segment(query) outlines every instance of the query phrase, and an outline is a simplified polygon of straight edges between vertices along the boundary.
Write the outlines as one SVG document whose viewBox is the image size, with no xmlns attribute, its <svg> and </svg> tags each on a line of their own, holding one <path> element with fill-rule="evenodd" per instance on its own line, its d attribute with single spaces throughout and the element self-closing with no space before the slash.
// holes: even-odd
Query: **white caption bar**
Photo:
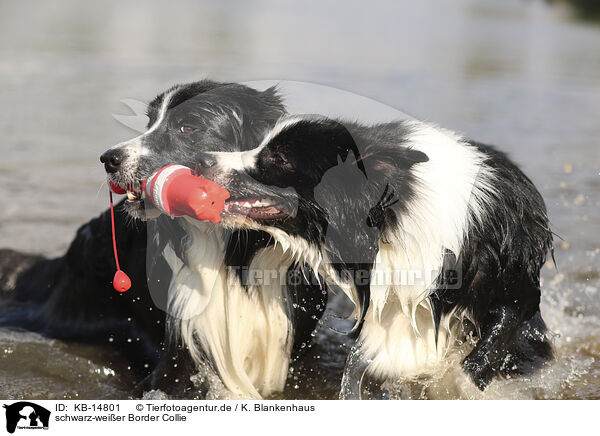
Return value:
<svg viewBox="0 0 600 436">
<path fill-rule="evenodd" d="M 369 436 L 375 432 L 412 435 L 434 434 L 455 435 L 484 434 L 488 436 L 496 435 L 529 434 L 582 434 L 596 428 L 598 402 L 590 401 L 347 401 L 163 401 L 142 400 L 100 401 L 48 401 L 4 400 L 0 434 L 6 430 L 17 435 L 39 434 L 35 430 L 44 430 L 43 435 L 116 435 L 158 435 L 175 434 L 180 435 L 218 432 L 246 434 L 309 435 L 315 434 L 324 435 L 353 434 Z"/>
</svg>

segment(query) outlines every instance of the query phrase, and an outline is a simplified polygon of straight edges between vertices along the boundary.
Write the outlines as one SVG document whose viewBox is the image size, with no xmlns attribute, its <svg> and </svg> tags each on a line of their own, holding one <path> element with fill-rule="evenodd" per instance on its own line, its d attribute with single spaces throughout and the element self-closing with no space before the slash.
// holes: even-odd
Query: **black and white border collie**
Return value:
<svg viewBox="0 0 600 436">
<path fill-rule="evenodd" d="M 258 398 L 283 389 L 291 360 L 302 356 L 328 300 L 324 282 L 314 279 L 311 270 L 282 253 L 267 233 L 250 230 L 228 230 L 206 223 L 162 216 L 146 221 L 157 215 L 137 192 L 137 184 L 162 166 L 174 163 L 195 167 L 198 154 L 204 151 L 235 151 L 252 149 L 287 111 L 275 89 L 258 91 L 244 85 L 204 81 L 175 86 L 157 96 L 148 106 L 149 121 L 146 133 L 109 149 L 102 158 L 110 179 L 123 186 L 131 186 L 127 199 L 115 206 L 117 246 L 122 267 L 132 279 L 132 288 L 126 293 L 116 293 L 111 284 L 115 266 L 111 243 L 111 218 L 108 210 L 80 227 L 64 256 L 50 259 L 6 249 L 0 251 L 0 326 L 35 331 L 51 337 L 108 346 L 125 358 L 124 363 L 107 358 L 118 368 L 123 367 L 123 381 L 137 384 L 134 397 L 156 388 L 175 398 L 208 398 L 229 390 L 233 395 Z M 247 278 L 251 272 L 265 270 L 285 275 L 283 282 L 269 287 L 254 285 Z"/>
<path fill-rule="evenodd" d="M 366 377 L 377 380 L 408 380 L 434 373 L 468 335 L 474 340 L 461 366 L 482 391 L 496 376 L 511 376 L 530 373 L 552 357 L 552 350 L 540 312 L 540 270 L 553 243 L 543 199 L 530 180 L 500 151 L 422 122 L 406 121 L 368 126 L 334 120 L 300 116 L 281 119 L 256 148 L 241 152 L 216 152 L 196 156 L 202 175 L 219 183 L 232 193 L 224 210 L 222 225 L 229 229 L 251 229 L 268 233 L 277 243 L 260 254 L 271 261 L 306 263 L 319 275 L 342 290 L 355 302 L 357 322 L 352 332 L 358 337 L 350 356 L 341 395 L 346 398 L 360 395 L 360 382 Z M 279 294 L 261 295 L 262 305 Z"/>
<path fill-rule="evenodd" d="M 189 85 L 177 86 L 158 96 L 150 105 L 148 130 L 140 136 L 112 147 L 100 157 L 111 181 L 129 190 L 124 208 L 131 216 L 143 219 L 157 218 L 147 222 L 148 231 L 147 270 L 149 290 L 156 304 L 167 312 L 167 328 L 164 349 L 156 368 L 138 390 L 159 389 L 177 397 L 189 389 L 190 379 L 200 370 L 204 381 L 219 379 L 234 396 L 260 398 L 283 390 L 291 361 L 309 341 L 326 304 L 327 294 L 324 283 L 314 278 L 311 270 L 287 252 L 266 232 L 244 229 L 230 229 L 185 217 L 174 219 L 160 215 L 139 191 L 139 183 L 163 166 L 175 163 L 195 168 L 204 151 L 238 151 L 253 148 L 284 113 L 283 105 L 273 88 L 261 93 L 241 85 L 201 82 Z M 275 274 L 269 282 L 248 280 L 255 272 Z"/>
</svg>

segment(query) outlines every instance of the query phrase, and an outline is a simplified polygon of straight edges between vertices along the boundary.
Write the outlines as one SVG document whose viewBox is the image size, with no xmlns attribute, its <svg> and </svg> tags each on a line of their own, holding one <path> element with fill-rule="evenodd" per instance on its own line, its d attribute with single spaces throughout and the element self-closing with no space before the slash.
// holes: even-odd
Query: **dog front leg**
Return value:
<svg viewBox="0 0 600 436">
<path fill-rule="evenodd" d="M 521 317 L 516 309 L 506 306 L 500 306 L 491 310 L 486 318 L 484 325 L 480 326 L 481 332 L 481 336 L 476 345 L 469 355 L 463 360 L 462 364 L 463 368 L 478 388 L 483 391 L 487 387 L 501 367 L 503 359 L 508 355 L 508 347 L 521 322 Z"/>
</svg>

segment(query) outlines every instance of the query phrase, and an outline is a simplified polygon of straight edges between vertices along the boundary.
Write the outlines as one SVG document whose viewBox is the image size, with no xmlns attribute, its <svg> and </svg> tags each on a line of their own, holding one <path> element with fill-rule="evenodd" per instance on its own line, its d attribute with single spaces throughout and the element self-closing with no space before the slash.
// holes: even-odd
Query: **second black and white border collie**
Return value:
<svg viewBox="0 0 600 436">
<path fill-rule="evenodd" d="M 219 183 L 232 193 L 225 206 L 223 225 L 229 229 L 245 228 L 269 233 L 277 243 L 260 255 L 266 259 L 307 264 L 326 280 L 340 288 L 355 302 L 357 322 L 352 332 L 359 337 L 349 359 L 342 390 L 342 397 L 360 396 L 360 384 L 365 376 L 378 380 L 408 380 L 434 372 L 468 334 L 473 344 L 461 367 L 482 391 L 496 376 L 511 376 L 530 373 L 552 357 L 552 350 L 540 312 L 540 270 L 553 244 L 544 202 L 534 185 L 503 152 L 417 120 L 367 126 L 334 120 L 300 116 L 281 119 L 258 146 L 250 151 L 205 153 L 197 156 L 202 175 Z"/>
</svg>

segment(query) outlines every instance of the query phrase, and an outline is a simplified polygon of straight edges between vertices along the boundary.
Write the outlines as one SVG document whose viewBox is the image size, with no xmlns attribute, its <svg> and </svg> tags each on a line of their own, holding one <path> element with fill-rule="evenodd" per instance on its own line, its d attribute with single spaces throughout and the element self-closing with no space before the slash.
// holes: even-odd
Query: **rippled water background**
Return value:
<svg viewBox="0 0 600 436">
<path fill-rule="evenodd" d="M 136 133 L 115 121 L 110 114 L 129 114 L 121 99 L 150 100 L 157 92 L 173 84 L 208 77 L 219 80 L 253 81 L 270 79 L 309 82 L 352 92 L 498 146 L 511 154 L 544 194 L 555 233 L 558 270 L 549 264 L 544 271 L 542 314 L 556 335 L 557 360 L 532 379 L 495 381 L 483 398 L 600 398 L 600 22 L 582 18 L 564 6 L 532 0 L 451 0 L 412 2 L 383 2 L 376 8 L 367 10 L 365 1 L 303 2 L 298 7 L 273 1 L 203 2 L 114 1 L 0 1 L 0 213 L 0 246 L 57 256 L 65 250 L 76 228 L 108 205 L 98 155 L 108 147 Z M 0 330 L 0 398 L 126 398 L 128 373 L 117 357 L 92 347 L 63 343 L 28 333 Z M 284 398 L 335 398 L 347 348 L 339 335 L 323 327 L 304 367 L 296 369 Z M 337 92 L 322 93 L 319 87 L 304 88 L 287 81 L 282 87 L 295 109 L 304 109 L 309 101 L 320 113 L 352 115 L 365 121 L 389 117 L 390 113 L 363 102 L 352 105 Z M 430 387 L 418 396 L 448 398 L 455 394 Z M 335 300 L 336 312 L 345 310 L 343 301 Z"/>
</svg>

